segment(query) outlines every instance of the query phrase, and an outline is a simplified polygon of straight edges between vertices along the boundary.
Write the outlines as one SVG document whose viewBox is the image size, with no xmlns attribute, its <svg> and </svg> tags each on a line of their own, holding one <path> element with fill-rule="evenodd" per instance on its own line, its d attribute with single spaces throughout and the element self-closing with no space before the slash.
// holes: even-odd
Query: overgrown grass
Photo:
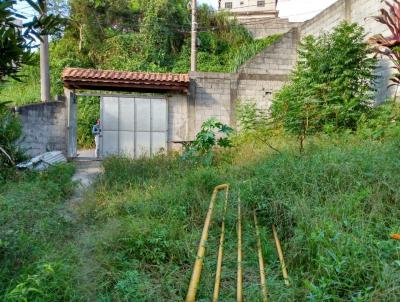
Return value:
<svg viewBox="0 0 400 302">
<path fill-rule="evenodd" d="M 400 276 L 400 255 L 399 244 L 389 238 L 390 233 L 399 232 L 400 212 L 398 208 L 399 195 L 400 145 L 398 141 L 382 143 L 362 142 L 357 138 L 350 137 L 333 140 L 316 139 L 302 156 L 298 155 L 297 148 L 288 147 L 279 154 L 272 154 L 264 147 L 254 145 L 252 149 L 241 147 L 228 154 L 218 155 L 226 157 L 215 167 L 189 167 L 175 157 L 160 157 L 155 159 L 135 161 L 113 158 L 105 162 L 105 176 L 98 182 L 97 192 L 90 199 L 82 213 L 94 227 L 92 233 L 85 235 L 91 238 L 89 246 L 97 268 L 90 292 L 97 292 L 105 301 L 181 301 L 185 296 L 211 191 L 215 185 L 227 182 L 233 186 L 227 220 L 227 233 L 221 302 L 235 299 L 236 247 L 236 199 L 239 189 L 244 204 L 245 296 L 250 301 L 260 301 L 252 213 L 252 209 L 257 209 L 262 229 L 264 254 L 267 260 L 267 274 L 271 301 L 396 301 L 400 291 L 396 283 Z M 198 299 L 210 299 L 212 292 L 221 213 L 220 207 L 216 210 Z M 289 289 L 284 286 L 280 273 L 279 264 L 270 232 L 272 223 L 276 224 L 283 243 L 292 284 Z M 250 162 L 245 161 L 246 152 Z"/>
<path fill-rule="evenodd" d="M 40 78 L 39 61 L 37 61 L 34 66 L 24 66 L 19 74 L 21 78 L 21 81 L 18 81 L 10 79 L 0 87 L 0 101 L 5 101 L 12 102 L 13 105 L 23 105 L 33 103 L 40 102 Z"/>
<path fill-rule="evenodd" d="M 315 138 L 309 143 L 303 155 L 299 155 L 297 146 L 290 144 L 291 138 L 275 139 L 273 143 L 281 150 L 279 154 L 254 141 L 249 146 L 243 139 L 240 146 L 230 151 L 218 153 L 216 165 L 209 167 L 188 165 L 176 155 L 162 156 L 151 159 L 132 160 L 121 158 L 110 158 L 104 162 L 105 173 L 99 179 L 93 192 L 89 192 L 80 209 L 79 231 L 65 222 L 55 228 L 47 222 L 57 220 L 52 206 L 39 208 L 47 211 L 43 218 L 34 220 L 50 233 L 26 244 L 45 248 L 34 249 L 35 261 L 21 263 L 14 276 L 1 278 L 2 293 L 9 292 L 19 283 L 27 279 L 27 274 L 36 274 L 51 282 L 40 281 L 39 289 L 45 292 L 47 301 L 182 301 L 185 297 L 211 192 L 214 186 L 225 182 L 232 185 L 226 222 L 227 228 L 221 297 L 221 301 L 235 301 L 236 275 L 236 209 L 239 190 L 243 206 L 244 258 L 244 288 L 246 301 L 261 301 L 252 213 L 256 208 L 261 226 L 263 251 L 267 264 L 266 273 L 271 301 L 396 301 L 400 295 L 400 244 L 390 239 L 389 234 L 400 232 L 399 220 L 400 142 L 397 135 L 377 143 L 342 134 L 341 138 Z M 202 301 L 208 301 L 212 295 L 222 209 L 221 195 L 213 220 L 198 298 Z M 277 227 L 282 241 L 292 286 L 288 288 L 284 286 L 271 233 L 273 222 Z M 3 203 L 18 204 L 12 184 L 8 189 L 2 189 Z M 10 210 L 2 213 L 3 217 L 18 217 Z M 8 250 L 16 260 L 20 257 L 17 249 Z M 17 223 L 8 218 L 6 225 Z M 51 263 L 51 268 L 37 265 Z M 47 279 L 47 274 L 53 274 L 55 279 Z M 21 193 L 22 206 L 26 197 Z M 47 236 L 58 238 L 50 242 Z"/>
<path fill-rule="evenodd" d="M 74 284 L 70 277 L 73 264 L 73 249 L 65 242 L 70 240 L 72 226 L 64 220 L 59 211 L 65 199 L 71 194 L 73 186 L 70 180 L 74 169 L 71 165 L 54 166 L 47 172 L 39 173 L 27 172 L 21 173 L 17 179 L 0 186 L 0 294 L 2 301 L 67 301 L 74 295 Z"/>
</svg>

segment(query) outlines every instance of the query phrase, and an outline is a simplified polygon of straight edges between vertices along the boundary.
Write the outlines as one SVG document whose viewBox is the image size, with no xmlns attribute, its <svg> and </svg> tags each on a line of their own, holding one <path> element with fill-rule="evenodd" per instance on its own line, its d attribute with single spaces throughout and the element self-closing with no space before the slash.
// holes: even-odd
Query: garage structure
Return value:
<svg viewBox="0 0 400 302">
<path fill-rule="evenodd" d="M 100 117 L 101 122 L 100 149 L 100 156 L 103 158 L 110 155 L 123 155 L 135 158 L 153 155 L 167 150 L 174 139 L 181 140 L 187 139 L 188 133 L 187 119 L 177 119 L 179 115 L 187 118 L 189 105 L 189 76 L 185 74 L 168 74 L 114 71 L 73 68 L 66 68 L 63 73 L 63 79 L 67 104 L 67 153 L 68 157 L 73 158 L 77 156 L 77 95 L 100 96 Z M 86 91 L 91 91 L 89 95 Z"/>
<path fill-rule="evenodd" d="M 153 155 L 167 150 L 168 138 L 168 117 L 167 100 L 163 97 L 146 97 L 142 96 L 136 97 L 122 96 L 102 96 L 100 108 L 101 131 L 100 140 L 100 156 L 105 157 L 111 155 L 123 155 L 136 158 L 144 156 Z"/>
</svg>

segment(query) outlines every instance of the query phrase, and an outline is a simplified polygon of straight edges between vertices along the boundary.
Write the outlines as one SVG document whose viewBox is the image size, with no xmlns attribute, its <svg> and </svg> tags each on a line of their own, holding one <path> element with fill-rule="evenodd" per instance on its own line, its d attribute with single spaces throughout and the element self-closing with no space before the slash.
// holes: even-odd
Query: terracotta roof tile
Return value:
<svg viewBox="0 0 400 302">
<path fill-rule="evenodd" d="M 188 91 L 190 80 L 188 74 L 159 73 L 137 72 L 102 70 L 75 68 L 66 68 L 63 72 L 62 77 L 65 87 L 79 89 L 97 89 L 104 88 L 104 90 L 117 90 L 117 89 L 121 90 L 124 88 L 133 90 L 142 88 L 146 89 L 165 90 L 175 90 Z"/>
</svg>

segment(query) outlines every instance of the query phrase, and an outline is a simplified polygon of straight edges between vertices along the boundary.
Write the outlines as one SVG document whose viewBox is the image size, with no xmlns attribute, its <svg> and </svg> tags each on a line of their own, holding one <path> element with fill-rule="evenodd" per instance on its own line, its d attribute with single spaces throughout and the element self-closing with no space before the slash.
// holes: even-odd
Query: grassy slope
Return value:
<svg viewBox="0 0 400 302">
<path fill-rule="evenodd" d="M 244 206 L 245 296 L 247 301 L 258 301 L 258 274 L 251 215 L 253 207 L 257 208 L 262 231 L 264 254 L 267 260 L 267 272 L 270 295 L 272 301 L 395 301 L 400 294 L 400 254 L 399 243 L 389 239 L 389 234 L 399 232 L 400 166 L 400 141 L 395 139 L 384 143 L 365 142 L 350 137 L 336 141 L 330 138 L 329 143 L 319 140 L 315 146 L 311 144 L 305 154 L 301 156 L 291 146 L 282 147 L 282 154 L 271 154 L 266 147 L 248 144 L 218 158 L 217 167 L 192 167 L 172 157 L 161 157 L 149 160 L 133 161 L 125 159 L 110 159 L 104 163 L 106 173 L 97 183 L 95 192 L 89 194 L 81 210 L 80 233 L 70 225 L 60 234 L 71 234 L 58 252 L 53 253 L 58 240 L 47 244 L 48 248 L 37 252 L 35 259 L 47 259 L 39 263 L 52 261 L 57 278 L 43 285 L 49 301 L 157 301 L 181 301 L 185 295 L 212 188 L 218 184 L 227 182 L 232 185 L 232 196 L 227 218 L 227 232 L 221 301 L 230 301 L 235 299 L 236 243 L 236 198 L 239 188 Z M 199 298 L 207 299 L 211 296 L 219 232 L 221 207 L 219 202 L 211 231 Z M 284 288 L 270 232 L 271 222 L 277 225 L 283 244 L 292 284 L 291 288 Z M 36 273 L 34 266 L 23 263 L 12 280 L 25 280 L 25 273 Z M 49 211 L 40 222 L 58 220 L 56 212 Z M 9 283 L 2 279 L 2 292 L 16 286 L 15 281 Z M 13 189 L 2 189 L 3 202 L 8 201 Z M 6 225 L 12 223 L 13 212 L 8 211 L 1 217 L 9 217 Z M 37 239 L 39 243 L 48 240 L 48 235 Z M 29 211 L 23 207 L 19 211 Z M 16 259 L 20 256 L 14 251 Z"/>
</svg>

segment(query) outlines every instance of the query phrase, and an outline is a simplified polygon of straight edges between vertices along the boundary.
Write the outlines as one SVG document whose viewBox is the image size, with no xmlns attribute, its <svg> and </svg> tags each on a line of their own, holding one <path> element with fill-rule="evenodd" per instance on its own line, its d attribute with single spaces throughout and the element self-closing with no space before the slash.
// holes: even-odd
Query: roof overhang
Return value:
<svg viewBox="0 0 400 302">
<path fill-rule="evenodd" d="M 124 91 L 131 92 L 154 92 L 159 93 L 164 92 L 169 92 L 188 93 L 190 82 L 188 74 L 157 73 L 137 72 L 102 70 L 75 68 L 67 68 L 63 70 L 62 79 L 64 83 L 64 87 L 71 89 L 88 90 Z"/>
</svg>

